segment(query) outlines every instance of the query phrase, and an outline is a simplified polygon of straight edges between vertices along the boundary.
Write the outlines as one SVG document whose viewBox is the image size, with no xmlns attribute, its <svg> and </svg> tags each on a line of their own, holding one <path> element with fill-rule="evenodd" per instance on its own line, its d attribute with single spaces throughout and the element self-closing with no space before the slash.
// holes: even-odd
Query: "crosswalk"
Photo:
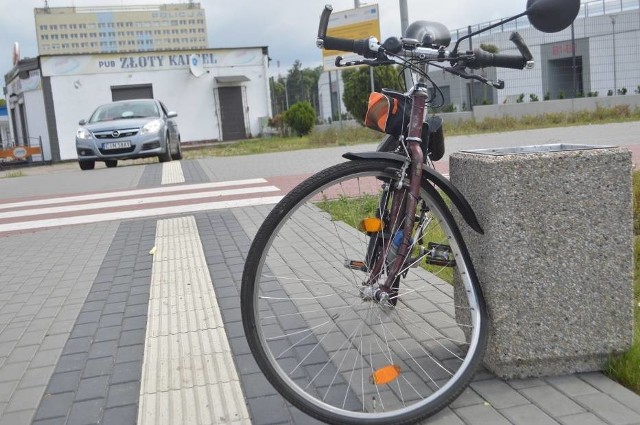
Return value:
<svg viewBox="0 0 640 425">
<path fill-rule="evenodd" d="M 65 196 L 18 201 L 0 204 L 0 235 L 10 233 L 29 231 L 47 228 L 108 221 L 172 215 L 228 208 L 270 204 L 275 204 L 284 196 L 281 190 L 262 178 L 198 184 L 183 184 L 151 188 Z"/>
</svg>

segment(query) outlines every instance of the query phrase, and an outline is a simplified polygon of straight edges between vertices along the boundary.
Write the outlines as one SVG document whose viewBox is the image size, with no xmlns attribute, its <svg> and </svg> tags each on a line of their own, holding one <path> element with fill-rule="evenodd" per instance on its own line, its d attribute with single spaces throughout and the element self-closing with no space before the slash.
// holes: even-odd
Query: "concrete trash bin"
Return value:
<svg viewBox="0 0 640 425">
<path fill-rule="evenodd" d="M 630 153 L 626 149 L 613 147 L 557 144 L 514 148 L 457 152 L 450 156 L 450 178 L 471 203 L 484 230 L 484 235 L 477 234 L 456 217 L 469 250 L 485 296 L 490 320 L 490 333 L 484 364 L 499 377 L 506 378 L 544 376 L 601 370 L 610 354 L 629 349 L 633 335 L 633 223 L 631 177 L 632 166 Z M 457 308 L 458 320 L 465 320 L 464 309 Z M 457 291 L 461 285 L 456 285 L 456 305 L 462 300 Z"/>
</svg>

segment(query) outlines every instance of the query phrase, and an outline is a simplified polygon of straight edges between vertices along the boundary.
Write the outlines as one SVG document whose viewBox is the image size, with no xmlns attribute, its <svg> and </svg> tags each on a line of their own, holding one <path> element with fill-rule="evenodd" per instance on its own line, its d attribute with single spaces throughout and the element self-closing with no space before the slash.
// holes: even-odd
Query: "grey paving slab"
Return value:
<svg viewBox="0 0 640 425">
<path fill-rule="evenodd" d="M 0 401 L 7 403 L 3 408 L 2 420 L 17 424 L 30 422 L 44 393 L 44 388 L 53 373 L 55 365 L 70 334 L 69 323 L 74 321 L 80 312 L 81 302 L 69 304 L 68 299 L 82 300 L 86 297 L 92 282 L 87 278 L 96 275 L 97 271 L 89 263 L 96 259 L 102 261 L 114 236 L 117 225 L 112 223 L 104 223 L 99 225 L 48 230 L 32 234 L 24 234 L 0 238 L 0 247 L 5 261 L 15 263 L 25 258 L 42 257 L 47 261 L 33 263 L 31 268 L 23 268 L 21 279 L 16 275 L 9 279 L 1 279 L 0 289 L 6 302 L 0 306 L 0 314 L 6 321 L 0 332 L 0 350 L 6 357 L 0 366 Z"/>
<path fill-rule="evenodd" d="M 527 425 L 569 423 L 602 423 L 611 425 L 621 423 L 640 423 L 640 418 L 636 417 L 635 409 L 640 407 L 640 397 L 625 389 L 600 373 L 505 381 L 496 378 L 488 371 L 480 371 L 469 388 L 443 413 L 424 422 L 425 423 L 465 424 L 469 425 L 484 424 L 523 424 Z M 234 209 L 233 213 L 247 234 L 253 234 L 268 211 L 269 207 L 257 207 L 249 209 Z M 249 353 L 236 357 L 236 364 L 241 375 L 259 375 L 256 371 L 257 366 L 251 359 Z M 229 266 L 225 263 L 211 263 L 212 276 Z M 232 322 L 230 327 L 232 335 L 237 336 L 241 329 L 235 329 Z M 269 395 L 264 388 L 259 391 L 276 401 L 276 396 Z M 434 320 L 439 320 L 439 315 L 448 312 L 442 311 L 434 315 Z M 264 384 L 251 378 L 257 387 Z M 237 348 L 245 348 L 238 341 Z M 293 259 L 298 253 L 290 253 Z"/>
<path fill-rule="evenodd" d="M 140 291 L 132 292 L 134 280 L 139 287 L 148 286 L 150 281 L 145 266 L 138 267 L 138 273 L 130 265 L 132 256 L 137 264 L 145 265 L 149 263 L 149 251 L 153 246 L 153 239 L 146 237 L 155 233 L 155 219 L 145 221 L 125 222 L 120 225 L 110 246 L 104 257 L 103 266 L 96 270 L 95 279 L 69 331 L 69 337 L 60 349 L 62 354 L 56 362 L 45 389 L 41 387 L 40 402 L 34 419 L 50 419 L 68 424 L 106 423 L 104 419 L 108 412 L 107 421 L 113 422 L 136 416 L 137 409 L 140 373 L 145 335 L 146 313 L 142 316 L 139 309 L 148 307 L 148 295 L 145 303 L 143 298 L 139 297 Z M 132 318 L 141 320 L 141 330 L 128 330 L 124 322 Z M 127 409 L 111 409 L 123 407 L 128 405 Z M 129 303 L 129 296 L 136 297 Z M 124 425 L 128 422 L 118 422 Z"/>
</svg>

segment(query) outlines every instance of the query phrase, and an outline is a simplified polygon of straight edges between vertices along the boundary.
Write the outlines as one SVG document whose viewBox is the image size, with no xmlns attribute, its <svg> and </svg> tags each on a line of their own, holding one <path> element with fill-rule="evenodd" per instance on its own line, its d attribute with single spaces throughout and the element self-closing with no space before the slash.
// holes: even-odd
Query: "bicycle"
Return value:
<svg viewBox="0 0 640 425">
<path fill-rule="evenodd" d="M 377 39 L 349 40 L 326 36 L 331 7 L 326 5 L 319 22 L 318 47 L 357 53 L 365 59 L 345 63 L 339 56 L 337 66 L 398 64 L 422 77 L 404 93 L 385 90 L 380 94 L 371 94 L 366 124 L 388 134 L 375 152 L 344 154 L 347 161 L 317 173 L 297 186 L 272 209 L 258 231 L 248 253 L 242 280 L 241 303 L 244 328 L 251 351 L 265 376 L 289 402 L 313 417 L 330 423 L 349 424 L 414 423 L 436 413 L 453 401 L 466 388 L 480 365 L 488 337 L 488 316 L 481 288 L 452 209 L 479 235 L 484 232 L 467 200 L 448 180 L 432 168 L 445 151 L 441 122 L 436 116 L 425 119 L 425 105 L 433 105 L 439 90 L 429 79 L 426 68 L 431 65 L 462 78 L 471 79 L 500 88 L 505 85 L 465 71 L 469 69 L 493 66 L 521 69 L 532 66 L 532 55 L 517 32 L 511 37 L 521 55 L 492 54 L 481 50 L 459 51 L 460 41 L 526 14 L 535 28 L 548 32 L 560 31 L 570 25 L 579 12 L 579 0 L 529 0 L 525 12 L 459 39 L 452 51 L 446 50 L 451 40 L 449 32 L 442 24 L 420 21 L 410 26 L 404 39 L 391 38 L 380 44 Z"/>
</svg>

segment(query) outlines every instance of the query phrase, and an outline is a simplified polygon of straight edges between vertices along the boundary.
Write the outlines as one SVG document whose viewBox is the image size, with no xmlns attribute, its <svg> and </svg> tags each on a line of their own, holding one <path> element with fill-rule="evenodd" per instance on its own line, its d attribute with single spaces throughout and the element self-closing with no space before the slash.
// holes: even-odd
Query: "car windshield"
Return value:
<svg viewBox="0 0 640 425">
<path fill-rule="evenodd" d="M 161 117 L 157 106 L 155 102 L 137 102 L 122 102 L 103 105 L 97 108 L 89 120 L 90 124 L 91 123 L 123 119 L 127 119 L 153 117 Z"/>
</svg>

